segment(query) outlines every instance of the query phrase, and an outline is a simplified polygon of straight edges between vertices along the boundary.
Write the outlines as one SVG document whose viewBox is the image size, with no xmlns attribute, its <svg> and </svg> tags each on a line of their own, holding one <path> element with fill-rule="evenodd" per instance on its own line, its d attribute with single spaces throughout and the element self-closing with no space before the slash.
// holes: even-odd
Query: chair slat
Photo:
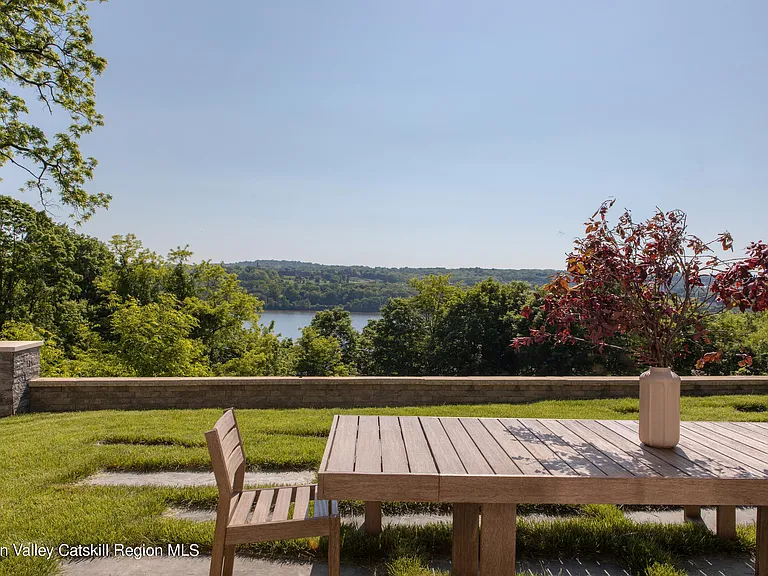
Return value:
<svg viewBox="0 0 768 576">
<path fill-rule="evenodd" d="M 231 521 L 232 516 L 240 499 L 242 493 L 238 492 L 234 492 L 230 498 L 229 509 L 229 521 Z"/>
<path fill-rule="evenodd" d="M 252 491 L 246 491 L 248 492 L 243 492 L 231 517 L 230 524 L 245 524 L 247 516 L 250 511 L 256 495 L 256 492 Z"/>
<path fill-rule="evenodd" d="M 293 498 L 294 489 L 289 487 L 290 488 L 283 488 L 278 490 L 277 496 L 271 520 L 273 522 L 287 520 L 291 502 Z"/>
<path fill-rule="evenodd" d="M 296 488 L 296 492 L 293 516 L 293 519 L 297 520 L 306 519 L 308 514 L 308 510 L 310 498 L 311 486 L 304 486 Z"/>
<path fill-rule="evenodd" d="M 222 451 L 225 459 L 232 453 L 235 448 L 241 445 L 241 439 L 237 428 L 233 428 L 233 429 L 229 431 L 225 437 L 223 437 L 221 441 Z"/>
<path fill-rule="evenodd" d="M 254 512 L 250 522 L 250 524 L 258 524 L 267 522 L 274 497 L 275 493 L 275 489 L 267 489 L 260 492 Z"/>
<path fill-rule="evenodd" d="M 226 466 L 227 472 L 231 479 L 237 469 L 244 463 L 244 456 L 242 450 L 236 450 L 230 454 L 226 461 Z"/>
<path fill-rule="evenodd" d="M 234 415 L 232 410 L 228 410 L 219 419 L 216 423 L 214 427 L 219 433 L 221 438 L 225 437 L 229 431 L 235 427 L 235 420 Z"/>
</svg>

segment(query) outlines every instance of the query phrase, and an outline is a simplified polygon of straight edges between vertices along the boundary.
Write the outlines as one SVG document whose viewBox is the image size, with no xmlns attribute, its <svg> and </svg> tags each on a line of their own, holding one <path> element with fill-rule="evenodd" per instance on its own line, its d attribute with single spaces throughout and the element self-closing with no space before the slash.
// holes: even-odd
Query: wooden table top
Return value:
<svg viewBox="0 0 768 576">
<path fill-rule="evenodd" d="M 673 449 L 650 448 L 639 442 L 637 420 L 587 420 L 370 416 L 336 416 L 318 475 L 322 499 L 401 500 L 460 502 L 680 504 L 713 505 L 768 505 L 768 423 L 744 422 L 682 422 L 680 443 Z"/>
</svg>

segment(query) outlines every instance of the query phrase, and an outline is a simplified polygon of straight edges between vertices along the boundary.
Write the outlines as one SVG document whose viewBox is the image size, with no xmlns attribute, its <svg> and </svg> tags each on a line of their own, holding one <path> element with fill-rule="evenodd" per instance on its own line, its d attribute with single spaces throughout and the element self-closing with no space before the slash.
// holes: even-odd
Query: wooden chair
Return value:
<svg viewBox="0 0 768 576">
<path fill-rule="evenodd" d="M 328 563 L 330 576 L 338 576 L 340 568 L 340 521 L 335 502 L 329 507 L 327 501 L 316 500 L 314 508 L 314 516 L 309 517 L 309 504 L 316 496 L 316 485 L 252 490 L 244 491 L 245 459 L 240 433 L 233 409 L 228 409 L 216 423 L 213 429 L 205 433 L 219 494 L 210 570 L 210 576 L 231 576 L 233 571 L 235 545 L 239 544 L 317 536 L 329 536 Z M 292 515 L 290 508 L 294 504 Z"/>
</svg>

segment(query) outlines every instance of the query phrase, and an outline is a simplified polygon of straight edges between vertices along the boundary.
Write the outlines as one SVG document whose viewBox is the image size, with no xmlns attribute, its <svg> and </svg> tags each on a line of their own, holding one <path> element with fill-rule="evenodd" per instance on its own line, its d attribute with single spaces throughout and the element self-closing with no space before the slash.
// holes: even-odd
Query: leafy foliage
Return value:
<svg viewBox="0 0 768 576">
<path fill-rule="evenodd" d="M 344 376 L 349 375 L 349 367 L 343 363 L 343 355 L 340 341 L 335 337 L 321 335 L 315 327 L 310 325 L 302 329 L 302 335 L 297 342 L 298 351 L 297 355 L 296 374 L 300 376 Z"/>
<path fill-rule="evenodd" d="M 72 208 L 78 221 L 87 220 L 98 207 L 106 207 L 111 199 L 107 194 L 86 192 L 85 183 L 92 179 L 96 159 L 82 157 L 78 142 L 81 136 L 103 124 L 103 117 L 96 111 L 94 80 L 106 68 L 106 61 L 92 50 L 93 39 L 85 0 L 10 0 L 0 4 L 0 80 L 5 87 L 0 87 L 0 166 L 10 162 L 30 175 L 25 187 L 36 191 L 45 206 L 53 195 L 57 195 L 63 204 Z M 29 122 L 29 108 L 24 96 L 33 94 L 51 115 L 60 112 L 70 116 L 68 129 L 50 136 L 40 127 Z"/>
<path fill-rule="evenodd" d="M 691 344 L 707 338 L 705 320 L 718 311 L 714 306 L 716 299 L 729 307 L 762 309 L 767 306 L 768 250 L 761 244 L 752 244 L 749 259 L 731 263 L 714 254 L 712 245 L 719 242 L 724 250 L 733 248 L 729 233 L 721 234 L 715 241 L 705 242 L 687 232 L 686 215 L 680 211 L 663 212 L 659 210 L 646 221 L 634 223 L 629 211 L 623 212 L 615 226 L 608 225 L 606 215 L 614 200 L 604 203 L 586 223 L 585 237 L 576 241 L 574 251 L 567 257 L 567 269 L 556 276 L 546 287 L 547 294 L 543 301 L 544 323 L 530 330 L 530 335 L 513 339 L 513 346 L 518 347 L 551 340 L 558 344 L 586 341 L 602 349 L 616 345 L 609 342 L 610 338 L 627 335 L 629 347 L 640 362 L 654 366 L 670 366 L 678 359 L 690 353 Z M 706 353 L 699 364 L 719 358 L 719 353 Z M 576 336 L 577 326 L 584 330 L 583 336 Z"/>
</svg>

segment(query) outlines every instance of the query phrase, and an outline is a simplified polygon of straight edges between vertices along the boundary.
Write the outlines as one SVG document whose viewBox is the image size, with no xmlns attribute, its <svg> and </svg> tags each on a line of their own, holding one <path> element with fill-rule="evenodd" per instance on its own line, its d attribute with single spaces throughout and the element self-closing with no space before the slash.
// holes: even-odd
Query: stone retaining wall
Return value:
<svg viewBox="0 0 768 576">
<path fill-rule="evenodd" d="M 0 417 L 26 412 L 30 411 L 30 405 L 29 382 L 38 377 L 40 373 L 40 358 L 39 349 L 43 342 L 35 341 L 14 341 L 12 342 L 0 342 Z"/>
<path fill-rule="evenodd" d="M 113 409 L 148 409 L 217 407 L 258 408 L 297 408 L 391 406 L 491 403 L 519 403 L 550 399 L 580 399 L 638 397 L 638 381 L 636 377 L 349 377 L 342 378 L 292 377 L 225 378 L 40 378 L 30 382 L 30 409 L 35 412 Z M 731 394 L 768 394 L 768 377 L 683 377 L 682 394 L 701 396 Z"/>
</svg>

